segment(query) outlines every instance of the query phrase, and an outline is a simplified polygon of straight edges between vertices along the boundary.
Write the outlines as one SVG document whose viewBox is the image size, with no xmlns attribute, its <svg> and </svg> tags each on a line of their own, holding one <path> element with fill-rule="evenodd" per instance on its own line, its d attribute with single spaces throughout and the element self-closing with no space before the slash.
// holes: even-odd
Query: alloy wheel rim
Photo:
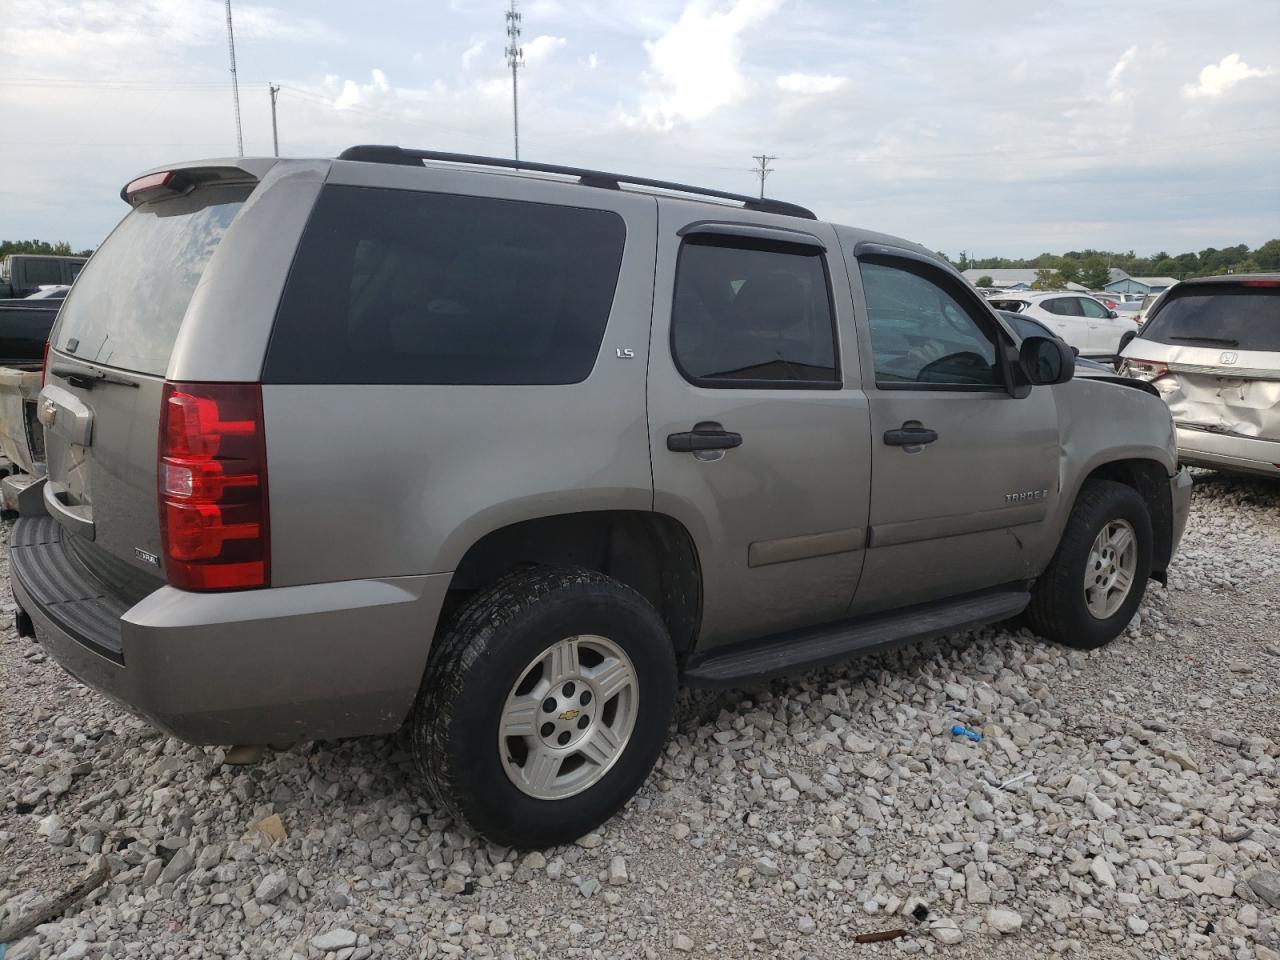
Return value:
<svg viewBox="0 0 1280 960">
<path fill-rule="evenodd" d="M 635 725 L 639 688 L 635 668 L 626 652 L 611 639 L 595 635 L 577 635 L 553 643 L 528 664 L 512 687 L 500 716 L 497 747 L 506 775 L 519 790 L 536 799 L 563 799 L 590 788 L 606 775 L 625 750 Z"/>
<path fill-rule="evenodd" d="M 1095 619 L 1104 620 L 1115 615 L 1129 596 L 1136 578 L 1137 562 L 1137 537 L 1133 527 L 1127 520 L 1115 519 L 1106 524 L 1098 534 L 1090 550 L 1083 581 L 1085 599 L 1088 610 Z"/>
</svg>

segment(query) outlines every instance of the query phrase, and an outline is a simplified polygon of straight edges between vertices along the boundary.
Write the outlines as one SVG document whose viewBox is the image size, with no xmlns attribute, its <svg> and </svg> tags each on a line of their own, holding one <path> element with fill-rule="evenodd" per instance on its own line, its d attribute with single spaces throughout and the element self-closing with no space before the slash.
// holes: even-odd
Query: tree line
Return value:
<svg viewBox="0 0 1280 960">
<path fill-rule="evenodd" d="M 1180 280 L 1231 273 L 1280 272 L 1280 239 L 1271 239 L 1253 250 L 1244 244 L 1219 249 L 1210 247 L 1200 251 L 1174 255 L 1161 251 L 1150 257 L 1138 257 L 1134 251 L 1121 252 L 1097 250 L 1070 251 L 1061 255 L 1045 253 L 1029 260 L 997 257 L 973 258 L 965 250 L 955 259 L 939 253 L 960 270 L 1029 268 L 1055 273 L 1054 281 L 1079 283 L 1093 290 L 1100 290 L 1109 280 L 1109 268 L 1116 266 L 1132 276 L 1168 276 Z"/>
<path fill-rule="evenodd" d="M 37 254 L 61 256 L 76 256 L 87 257 L 92 254 L 93 248 L 75 251 L 68 242 L 63 241 L 52 243 L 40 240 L 2 240 L 0 244 L 0 257 L 6 256 L 10 254 Z"/>
</svg>

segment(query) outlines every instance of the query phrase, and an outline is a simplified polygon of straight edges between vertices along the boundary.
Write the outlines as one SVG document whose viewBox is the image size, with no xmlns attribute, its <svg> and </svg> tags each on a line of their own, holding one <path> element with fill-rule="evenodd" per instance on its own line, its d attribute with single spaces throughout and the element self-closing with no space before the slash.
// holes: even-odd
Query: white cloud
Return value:
<svg viewBox="0 0 1280 960">
<path fill-rule="evenodd" d="M 777 76 L 777 86 L 785 92 L 806 95 L 817 95 L 831 93 L 844 87 L 848 81 L 846 77 L 829 74 L 815 74 L 791 73 L 791 74 Z"/>
<path fill-rule="evenodd" d="M 470 69 L 473 61 L 484 52 L 486 41 L 482 39 L 474 42 L 466 49 L 462 55 L 461 61 L 464 70 Z"/>
<path fill-rule="evenodd" d="M 592 52 L 587 59 L 587 65 L 589 69 L 594 70 L 599 66 L 599 59 L 596 53 Z"/>
<path fill-rule="evenodd" d="M 526 63 L 533 64 L 548 59 L 558 50 L 566 45 L 566 38 L 547 35 L 539 35 L 523 46 L 524 55 Z"/>
<path fill-rule="evenodd" d="M 357 84 L 349 79 L 342 83 L 333 102 L 333 106 L 339 110 L 358 108 L 376 107 L 385 101 L 391 93 L 392 89 L 385 74 L 382 70 L 375 68 L 371 71 L 371 84 Z M 338 86 L 338 77 L 326 76 L 325 81 L 327 87 L 331 90 Z"/>
<path fill-rule="evenodd" d="M 1192 99 L 1205 97 L 1212 98 L 1220 96 L 1247 79 L 1265 77 L 1275 75 L 1277 71 L 1273 66 L 1261 69 L 1251 67 L 1241 59 L 1239 54 L 1233 53 L 1224 57 L 1219 63 L 1206 66 L 1200 71 L 1198 83 L 1183 86 L 1183 95 Z"/>
<path fill-rule="evenodd" d="M 1124 73 L 1129 72 L 1138 52 L 1137 45 L 1128 47 L 1108 73 L 1107 86 L 1110 92 L 1108 97 L 1112 103 L 1119 103 L 1126 98 L 1127 92 L 1123 85 Z"/>
<path fill-rule="evenodd" d="M 715 3 L 711 0 L 691 0 L 676 23 L 656 40 L 645 44 L 649 57 L 650 72 L 645 75 L 650 89 L 641 97 L 637 115 L 623 114 L 625 124 L 668 131 L 679 122 L 701 120 L 722 107 L 740 100 L 748 90 L 749 82 L 740 69 L 742 35 L 748 29 L 764 21 L 780 7 L 782 0 L 731 0 L 727 3 Z"/>
</svg>

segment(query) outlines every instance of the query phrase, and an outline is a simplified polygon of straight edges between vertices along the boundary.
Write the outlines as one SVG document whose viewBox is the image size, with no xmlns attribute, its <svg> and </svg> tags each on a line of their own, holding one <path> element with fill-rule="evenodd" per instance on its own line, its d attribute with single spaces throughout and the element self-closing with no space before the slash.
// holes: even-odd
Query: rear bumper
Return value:
<svg viewBox="0 0 1280 960">
<path fill-rule="evenodd" d="M 39 642 L 69 673 L 182 740 L 199 744 L 287 742 L 389 732 L 399 727 L 415 699 L 450 575 L 396 577 L 223 593 L 191 593 L 164 586 L 132 606 L 119 602 L 47 533 L 28 525 L 54 523 L 50 518 L 32 517 L 16 522 L 9 551 L 12 586 L 18 605 L 32 619 Z"/>
<path fill-rule="evenodd" d="M 1251 438 L 1178 427 L 1177 436 L 1179 462 L 1185 464 L 1237 472 L 1280 478 L 1280 441 Z"/>
</svg>

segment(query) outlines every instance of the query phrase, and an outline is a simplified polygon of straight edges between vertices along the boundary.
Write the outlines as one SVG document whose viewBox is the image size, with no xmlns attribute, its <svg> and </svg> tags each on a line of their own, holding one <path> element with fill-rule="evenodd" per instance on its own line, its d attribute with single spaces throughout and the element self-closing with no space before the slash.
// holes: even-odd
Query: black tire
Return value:
<svg viewBox="0 0 1280 960">
<path fill-rule="evenodd" d="M 1027 611 L 1027 620 L 1033 631 L 1046 638 L 1077 649 L 1094 649 L 1109 643 L 1127 627 L 1143 598 L 1151 567 L 1153 537 L 1149 511 L 1143 499 L 1133 488 L 1114 481 L 1095 479 L 1084 484 L 1073 507 L 1061 540 L 1051 562 L 1032 590 L 1032 599 Z M 1117 611 L 1107 619 L 1099 619 L 1090 612 L 1085 598 L 1083 584 L 1090 551 L 1097 536 L 1107 524 L 1121 518 L 1133 527 L 1137 547 L 1136 574 L 1128 595 Z"/>
<path fill-rule="evenodd" d="M 677 678 L 673 647 L 661 618 L 638 592 L 600 573 L 576 568 L 541 568 L 508 576 L 475 594 L 458 610 L 435 643 L 425 674 L 422 690 L 409 723 L 415 763 L 439 809 L 495 843 L 522 848 L 537 848 L 573 841 L 609 819 L 643 784 L 664 746 L 674 706 Z M 581 792 L 561 799 L 543 800 L 524 793 L 509 778 L 498 750 L 499 721 L 508 696 L 532 660 L 542 651 L 565 638 L 588 633 L 608 638 L 624 649 L 635 670 L 638 690 L 636 719 L 629 741 L 601 779 Z"/>
</svg>

